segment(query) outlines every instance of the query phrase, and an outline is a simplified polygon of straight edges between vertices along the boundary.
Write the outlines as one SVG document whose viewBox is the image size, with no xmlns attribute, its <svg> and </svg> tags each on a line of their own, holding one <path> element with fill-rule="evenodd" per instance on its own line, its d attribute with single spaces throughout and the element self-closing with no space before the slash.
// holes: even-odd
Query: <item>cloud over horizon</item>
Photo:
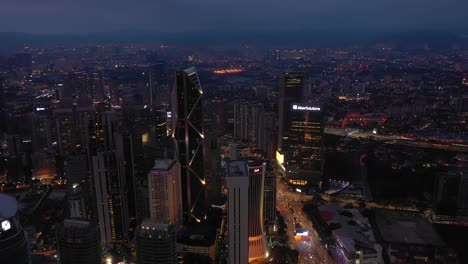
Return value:
<svg viewBox="0 0 468 264">
<path fill-rule="evenodd" d="M 335 30 L 392 30 L 421 29 L 450 30 L 468 29 L 468 20 L 466 16 L 468 1 L 463 0 L 307 0 L 156 0 L 2 0 L 0 7 L 0 32 L 53 33 L 86 33 L 128 31 L 171 32 L 228 31 L 320 30 L 324 31 Z"/>
</svg>

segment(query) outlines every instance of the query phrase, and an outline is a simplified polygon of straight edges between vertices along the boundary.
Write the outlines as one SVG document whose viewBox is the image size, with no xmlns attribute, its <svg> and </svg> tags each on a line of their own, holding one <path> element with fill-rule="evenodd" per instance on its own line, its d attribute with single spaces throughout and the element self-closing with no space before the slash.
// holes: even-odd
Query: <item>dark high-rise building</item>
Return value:
<svg viewBox="0 0 468 264">
<path fill-rule="evenodd" d="M 258 134 L 260 122 L 259 121 L 260 116 L 263 111 L 263 106 L 261 103 L 240 101 L 236 101 L 234 104 L 234 138 L 241 140 L 247 140 L 250 142 L 258 144 Z"/>
<path fill-rule="evenodd" d="M 277 125 L 276 120 L 277 122 L 276 116 L 274 112 L 266 111 L 261 112 L 259 117 L 259 121 L 257 140 L 259 149 L 265 153 L 265 157 L 269 159 L 273 159 L 275 157 L 275 153 L 277 148 Z"/>
<path fill-rule="evenodd" d="M 169 224 L 165 224 L 157 223 L 151 220 L 144 220 L 136 232 L 136 264 L 151 264 L 155 263 L 162 264 L 177 264 L 176 241 L 175 228 Z"/>
<path fill-rule="evenodd" d="M 206 132 L 204 141 L 204 167 L 206 183 L 206 197 L 210 204 L 219 204 L 221 197 L 221 176 L 220 174 L 221 170 L 220 165 L 221 165 L 220 156 L 221 151 L 218 142 L 218 137 L 213 134 L 213 132 Z"/>
<path fill-rule="evenodd" d="M 172 113 L 175 114 L 175 136 L 178 146 L 178 156 L 182 169 L 181 173 L 182 177 L 183 211 L 198 221 L 204 216 L 205 210 L 205 187 L 204 189 L 205 182 L 203 164 L 203 141 L 204 135 L 202 119 L 203 115 L 202 108 L 203 92 L 201 88 L 198 76 L 195 68 L 190 68 L 176 72 L 176 81 L 173 94 L 173 105 L 174 109 Z M 186 220 L 190 221 L 191 217 Z"/>
<path fill-rule="evenodd" d="M 76 155 L 71 155 L 66 158 L 64 162 L 64 166 L 63 170 L 64 172 L 64 176 L 67 182 L 67 189 L 72 190 L 73 186 L 78 184 L 83 186 L 88 183 L 89 176 L 88 173 L 88 168 L 87 159 L 86 155 L 82 154 L 78 154 Z"/>
<path fill-rule="evenodd" d="M 89 142 L 89 128 L 92 122 L 91 114 L 94 110 L 90 107 L 85 107 L 71 106 L 73 107 L 58 108 L 54 110 L 53 114 L 55 122 L 57 142 L 58 152 L 63 155 L 78 152 L 87 147 Z"/>
<path fill-rule="evenodd" d="M 27 234 L 19 222 L 19 219 L 17 214 L 18 208 L 18 204 L 14 197 L 1 193 L 0 194 L 0 262 L 7 264 L 26 264 L 31 263 L 29 255 Z"/>
<path fill-rule="evenodd" d="M 290 117 L 290 110 L 292 103 L 299 102 L 303 100 L 303 96 L 304 78 L 302 73 L 284 73 L 280 75 L 279 94 L 279 122 L 278 126 L 279 131 L 278 136 L 278 148 L 281 150 L 283 147 L 283 139 L 289 137 Z"/>
<path fill-rule="evenodd" d="M 120 132 L 120 120 L 118 114 L 111 112 L 104 112 L 101 117 L 102 131 L 98 134 L 102 139 L 102 144 L 97 151 L 92 157 L 92 169 L 94 180 L 94 185 L 96 200 L 98 221 L 100 230 L 101 242 L 104 246 L 109 246 L 113 243 L 125 242 L 128 237 L 129 218 L 128 211 L 127 185 L 125 171 L 124 148 L 122 135 Z"/>
<path fill-rule="evenodd" d="M 264 219 L 265 223 L 271 225 L 275 223 L 276 215 L 276 175 L 273 170 L 273 168 L 269 165 L 267 165 L 265 176 L 264 199 Z"/>
<path fill-rule="evenodd" d="M 435 199 L 434 210 L 434 214 L 435 220 L 439 222 L 456 223 L 466 223 L 468 220 L 468 171 L 456 171 L 458 172 L 447 173 L 439 175 L 436 182 L 436 187 L 434 195 Z"/>
<path fill-rule="evenodd" d="M 66 264 L 101 264 L 101 246 L 99 242 L 98 230 L 96 225 L 93 222 L 81 219 L 73 218 L 69 219 L 65 219 L 63 223 L 57 227 L 57 245 L 61 263 Z"/>
<path fill-rule="evenodd" d="M 32 66 L 33 58 L 32 60 L 32 55 L 28 53 L 17 53 L 19 54 L 15 54 L 14 61 L 15 65 L 18 67 L 27 68 Z"/>
</svg>

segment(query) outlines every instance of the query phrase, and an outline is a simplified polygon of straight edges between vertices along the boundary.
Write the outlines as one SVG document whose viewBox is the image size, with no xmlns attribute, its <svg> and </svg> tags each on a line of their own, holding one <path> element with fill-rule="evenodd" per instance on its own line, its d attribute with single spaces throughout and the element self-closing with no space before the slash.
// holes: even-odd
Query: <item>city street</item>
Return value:
<svg viewBox="0 0 468 264">
<path fill-rule="evenodd" d="M 311 199 L 312 196 L 291 191 L 282 180 L 278 180 L 277 189 L 277 201 L 278 209 L 283 216 L 286 223 L 290 247 L 298 251 L 299 253 L 299 263 L 305 264 L 312 263 L 336 263 L 328 253 L 324 246 L 321 242 L 319 237 L 308 218 L 302 211 L 302 203 Z M 294 231 L 295 227 L 294 218 L 297 217 L 297 221 L 301 226 L 309 231 L 310 241 L 296 241 Z"/>
</svg>

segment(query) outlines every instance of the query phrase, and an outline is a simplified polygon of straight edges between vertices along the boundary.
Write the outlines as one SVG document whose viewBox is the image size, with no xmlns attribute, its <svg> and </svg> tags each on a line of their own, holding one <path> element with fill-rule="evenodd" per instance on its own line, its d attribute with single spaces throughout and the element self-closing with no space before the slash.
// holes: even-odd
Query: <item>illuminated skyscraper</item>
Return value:
<svg viewBox="0 0 468 264">
<path fill-rule="evenodd" d="M 280 75 L 279 94 L 279 119 L 278 148 L 281 150 L 283 147 L 283 139 L 289 137 L 289 129 L 291 120 L 290 117 L 290 108 L 293 102 L 300 102 L 303 100 L 303 96 L 304 78 L 302 73 L 284 73 Z"/>
<path fill-rule="evenodd" d="M 227 166 L 227 170 L 228 204 L 228 234 L 229 264 L 247 264 L 249 260 L 249 178 L 249 174 L 246 162 L 242 161 L 230 161 Z"/>
<path fill-rule="evenodd" d="M 289 110 L 289 118 L 288 137 L 283 137 L 283 150 L 286 160 L 286 173 L 289 183 L 295 185 L 306 185 L 311 183 L 312 179 L 319 180 L 321 176 L 322 168 L 322 138 L 324 130 L 323 113 L 320 106 L 308 104 L 293 103 Z"/>
<path fill-rule="evenodd" d="M 19 219 L 17 214 L 18 208 L 18 204 L 14 197 L 1 193 L 0 194 L 0 263 L 23 264 L 31 263 L 29 255 L 27 234 L 19 222 Z"/>
<path fill-rule="evenodd" d="M 60 262 L 64 264 L 83 264 L 81 263 L 97 264 L 101 264 L 101 247 L 99 243 L 98 229 L 93 222 L 81 219 L 73 219 L 65 219 L 62 225 L 59 225 L 57 229 L 57 245 L 60 257 Z"/>
<path fill-rule="evenodd" d="M 149 173 L 148 176 L 149 198 L 150 214 L 151 219 L 159 223 L 174 224 L 178 229 L 182 222 L 182 198 L 180 176 L 180 162 L 173 160 L 168 159 L 164 160 L 156 160 L 154 166 Z"/>
<path fill-rule="evenodd" d="M 249 211 L 248 216 L 249 254 L 249 262 L 256 259 L 265 258 L 267 255 L 267 243 L 265 235 L 263 211 L 264 203 L 264 186 L 266 169 L 266 165 L 262 159 L 252 158 L 248 158 L 244 161 L 247 163 L 249 175 L 249 186 L 248 205 Z"/>
<path fill-rule="evenodd" d="M 205 192 L 204 188 L 205 182 L 203 164 L 203 139 L 202 108 L 203 92 L 201 88 L 198 76 L 194 67 L 176 72 L 176 80 L 173 95 L 173 109 L 172 113 L 175 114 L 175 135 L 178 146 L 178 157 L 181 164 L 182 171 L 181 173 L 182 177 L 183 211 L 191 216 L 188 220 L 194 219 L 199 220 L 204 217 L 205 209 Z"/>
</svg>

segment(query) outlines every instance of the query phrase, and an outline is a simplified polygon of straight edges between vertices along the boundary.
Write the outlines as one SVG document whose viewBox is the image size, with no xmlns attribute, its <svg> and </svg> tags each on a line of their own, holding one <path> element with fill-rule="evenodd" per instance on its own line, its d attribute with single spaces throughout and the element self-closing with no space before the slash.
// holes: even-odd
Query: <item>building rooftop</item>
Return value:
<svg viewBox="0 0 468 264">
<path fill-rule="evenodd" d="M 366 252 L 375 253 L 376 251 L 374 246 L 376 242 L 372 228 L 367 218 L 362 215 L 358 209 L 345 209 L 335 204 L 327 204 L 329 205 L 319 206 L 319 212 L 321 217 L 327 224 L 334 223 L 339 224 L 340 228 L 333 230 L 333 234 L 348 252 L 362 251 Z"/>
<path fill-rule="evenodd" d="M 247 157 L 243 159 L 246 163 L 247 163 L 248 167 L 254 167 L 261 166 L 264 162 L 265 161 L 261 158 L 251 157 Z"/>
<path fill-rule="evenodd" d="M 15 198 L 9 195 L 2 193 L 0 193 L 0 219 L 7 219 L 11 218 L 15 216 L 18 210 L 18 204 Z"/>
<path fill-rule="evenodd" d="M 171 168 L 176 162 L 176 160 L 170 159 L 162 159 L 158 160 L 155 160 L 155 163 L 153 167 L 153 170 L 162 170 L 166 171 L 171 169 Z"/>
<path fill-rule="evenodd" d="M 426 246 L 432 245 L 433 246 L 444 246 L 444 243 L 436 232 L 431 223 L 420 214 L 416 212 L 401 211 L 382 209 L 375 209 L 375 215 L 376 223 L 383 241 L 387 243 L 406 244 Z"/>
<path fill-rule="evenodd" d="M 231 161 L 229 162 L 228 173 L 229 177 L 242 176 L 248 176 L 248 170 L 246 162 L 242 161 Z"/>
</svg>

